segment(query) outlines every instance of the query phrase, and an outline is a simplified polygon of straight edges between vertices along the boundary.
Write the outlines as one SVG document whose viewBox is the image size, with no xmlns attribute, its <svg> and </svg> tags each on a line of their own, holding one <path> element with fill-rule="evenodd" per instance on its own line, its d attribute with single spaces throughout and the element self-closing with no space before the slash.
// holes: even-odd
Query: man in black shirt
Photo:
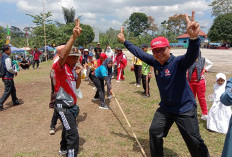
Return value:
<svg viewBox="0 0 232 157">
<path fill-rule="evenodd" d="M 100 58 L 100 53 L 101 55 L 102 49 L 100 47 L 100 43 L 97 43 L 97 48 L 96 46 L 94 50 L 95 54 L 95 58 L 98 59 Z"/>
<path fill-rule="evenodd" d="M 25 70 L 28 69 L 29 69 L 30 65 L 29 61 L 27 61 L 24 57 L 23 59 L 19 64 L 21 68 Z"/>
</svg>

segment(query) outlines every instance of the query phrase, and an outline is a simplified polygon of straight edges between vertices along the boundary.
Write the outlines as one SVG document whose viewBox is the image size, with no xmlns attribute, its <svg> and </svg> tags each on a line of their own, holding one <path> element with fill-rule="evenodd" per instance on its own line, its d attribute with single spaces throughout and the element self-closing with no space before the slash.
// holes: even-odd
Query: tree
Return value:
<svg viewBox="0 0 232 157">
<path fill-rule="evenodd" d="M 31 46 L 43 47 L 44 45 L 44 27 L 42 26 L 36 26 L 35 28 L 34 26 L 32 33 L 33 35 L 31 41 L 32 39 L 32 44 Z M 58 28 L 53 24 L 48 24 L 50 25 L 46 25 L 46 33 L 47 45 L 54 44 L 52 43 L 57 43 L 57 40 L 60 40 L 56 37 L 60 34 Z"/>
<path fill-rule="evenodd" d="M 152 35 L 154 35 L 154 34 L 158 29 L 158 27 L 155 23 L 155 21 L 153 17 L 152 16 L 148 16 L 148 22 L 149 26 L 147 30 L 152 32 Z"/>
<path fill-rule="evenodd" d="M 45 24 L 51 24 L 51 20 L 47 19 L 52 16 L 52 13 L 50 12 L 46 12 L 48 13 L 40 13 L 39 15 L 25 14 L 29 16 L 30 16 L 35 20 L 31 21 L 36 24 L 38 26 L 42 26 L 43 25 L 43 21 L 45 21 Z"/>
<path fill-rule="evenodd" d="M 232 11 L 232 0 L 214 0 L 214 2 L 213 0 L 209 6 L 212 6 L 212 16 L 213 16 L 217 17 L 218 15 L 223 14 L 231 13 Z"/>
<path fill-rule="evenodd" d="M 0 48 L 5 44 L 6 40 L 6 36 L 4 32 L 4 30 L 2 26 L 0 26 Z"/>
<path fill-rule="evenodd" d="M 147 30 L 148 27 L 149 29 L 148 19 L 147 15 L 143 13 L 137 12 L 136 12 L 132 14 L 131 15 L 129 19 L 129 23 L 128 30 L 131 32 L 133 32 L 135 37 L 138 36 L 146 30 Z"/>
<path fill-rule="evenodd" d="M 67 9 L 69 8 L 62 7 L 62 11 L 64 16 L 64 21 L 65 19 L 66 24 L 71 23 L 73 23 L 75 19 L 75 10 L 73 8 Z"/>
<path fill-rule="evenodd" d="M 219 15 L 216 19 L 215 17 L 214 22 L 209 31 L 208 35 L 211 41 L 219 41 L 228 42 L 232 42 L 232 13 L 227 13 L 229 14 L 225 14 Z"/>
<path fill-rule="evenodd" d="M 171 16 L 166 23 L 167 25 L 167 29 L 168 31 L 173 33 L 177 35 L 177 36 L 186 32 L 187 23 L 185 19 L 185 15 L 183 14 L 176 14 L 172 16 Z"/>
</svg>

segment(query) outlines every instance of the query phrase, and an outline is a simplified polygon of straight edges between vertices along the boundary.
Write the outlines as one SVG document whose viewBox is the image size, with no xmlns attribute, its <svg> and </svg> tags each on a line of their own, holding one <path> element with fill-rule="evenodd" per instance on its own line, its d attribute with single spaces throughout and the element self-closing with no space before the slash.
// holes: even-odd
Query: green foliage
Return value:
<svg viewBox="0 0 232 157">
<path fill-rule="evenodd" d="M 4 34 L 4 30 L 3 27 L 0 26 L 0 48 L 5 44 L 6 40 L 6 34 Z"/>
<path fill-rule="evenodd" d="M 108 44 L 112 47 L 110 48 L 119 47 L 117 46 L 121 45 L 118 41 L 118 40 L 117 36 L 120 31 L 118 30 L 114 30 L 113 28 L 109 28 L 105 33 L 100 33 L 99 37 L 101 45 L 104 47 Z"/>
<path fill-rule="evenodd" d="M 177 36 L 182 34 L 186 32 L 187 23 L 185 19 L 185 15 L 183 14 L 176 14 L 174 15 L 169 17 L 168 21 L 166 22 L 167 26 L 167 30 L 172 33 L 176 34 Z"/>
<path fill-rule="evenodd" d="M 35 46 L 40 47 L 44 46 L 44 27 L 42 26 L 37 26 L 33 28 L 33 33 L 32 31 L 33 37 L 31 39 L 33 42 L 31 46 Z M 53 43 L 56 43 L 57 39 L 57 35 L 59 34 L 58 29 L 54 24 L 49 24 L 45 26 L 46 30 L 46 35 L 47 45 L 49 45 Z"/>
<path fill-rule="evenodd" d="M 141 34 L 147 30 L 149 28 L 148 19 L 147 15 L 143 13 L 137 12 L 136 12 L 132 14 L 131 15 L 129 19 L 129 26 L 126 28 L 131 32 L 133 32 L 135 37 L 139 36 Z"/>
<path fill-rule="evenodd" d="M 214 0 L 214 2 L 213 0 L 209 6 L 212 6 L 212 16 L 217 16 L 223 14 L 231 13 L 232 11 L 232 1 L 230 0 Z"/>
<path fill-rule="evenodd" d="M 220 15 L 215 19 L 213 24 L 210 29 L 208 35 L 211 41 L 219 41 L 228 42 L 232 42 L 232 13 L 227 13 L 229 14 Z"/>
<path fill-rule="evenodd" d="M 42 26 L 44 21 L 45 21 L 45 24 L 51 24 L 51 20 L 47 19 L 52 16 L 52 13 L 50 12 L 46 12 L 48 13 L 40 13 L 39 15 L 25 14 L 29 16 L 30 16 L 35 20 L 31 21 L 36 24 L 38 26 Z"/>
<path fill-rule="evenodd" d="M 66 24 L 71 23 L 73 23 L 75 19 L 75 10 L 73 8 L 67 9 L 69 8 L 62 7 L 62 10 Z"/>
<path fill-rule="evenodd" d="M 95 35 L 93 29 L 90 25 L 81 24 L 82 31 L 81 35 L 77 38 L 77 40 L 75 44 L 75 46 L 82 45 L 86 47 L 87 44 L 91 43 L 94 39 Z"/>
</svg>

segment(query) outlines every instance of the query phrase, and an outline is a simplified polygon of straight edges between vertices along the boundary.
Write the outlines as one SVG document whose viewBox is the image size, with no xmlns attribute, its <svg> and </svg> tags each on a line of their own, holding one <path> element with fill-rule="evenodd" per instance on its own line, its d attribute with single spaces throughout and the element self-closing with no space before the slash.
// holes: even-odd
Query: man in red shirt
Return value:
<svg viewBox="0 0 232 157">
<path fill-rule="evenodd" d="M 81 69 L 75 65 L 78 61 L 80 54 L 74 51 L 70 52 L 75 41 L 77 37 L 81 34 L 82 30 L 80 27 L 80 22 L 76 18 L 75 22 L 75 26 L 73 30 L 73 33 L 64 48 L 61 52 L 59 60 L 53 64 L 54 75 L 54 82 L 55 88 L 54 89 L 56 94 L 55 111 L 59 116 L 59 118 L 63 124 L 62 139 L 60 143 L 60 149 L 59 153 L 62 155 L 66 154 L 67 157 L 77 157 L 79 145 L 79 137 L 77 128 L 76 123 L 76 118 L 79 112 L 79 108 L 76 104 L 76 101 L 78 93 L 78 89 L 80 85 L 81 81 Z"/>
<path fill-rule="evenodd" d="M 34 47 L 34 52 L 33 50 L 31 54 L 33 55 L 33 70 L 35 66 L 35 62 L 37 65 L 37 70 L 39 66 L 39 58 L 41 54 L 41 52 L 36 48 L 38 47 Z"/>
</svg>

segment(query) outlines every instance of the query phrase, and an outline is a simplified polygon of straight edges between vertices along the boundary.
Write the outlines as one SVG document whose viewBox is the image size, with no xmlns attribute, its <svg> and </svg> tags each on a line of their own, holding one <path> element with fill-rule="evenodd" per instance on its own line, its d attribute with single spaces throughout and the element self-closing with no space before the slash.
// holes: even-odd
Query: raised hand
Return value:
<svg viewBox="0 0 232 157">
<path fill-rule="evenodd" d="M 124 29 L 125 28 L 121 27 L 121 31 L 118 35 L 118 40 L 122 43 L 126 42 L 125 41 L 124 33 Z"/>
<path fill-rule="evenodd" d="M 76 38 L 81 34 L 82 30 L 82 28 L 80 26 L 80 19 L 75 19 L 75 26 L 73 30 L 73 37 Z"/>
<path fill-rule="evenodd" d="M 186 14 L 185 13 L 187 25 L 187 32 L 190 37 L 190 39 L 194 39 L 198 37 L 200 31 L 200 27 L 199 25 L 195 20 L 195 11 L 192 11 L 192 19 L 190 22 L 188 15 Z"/>
</svg>

